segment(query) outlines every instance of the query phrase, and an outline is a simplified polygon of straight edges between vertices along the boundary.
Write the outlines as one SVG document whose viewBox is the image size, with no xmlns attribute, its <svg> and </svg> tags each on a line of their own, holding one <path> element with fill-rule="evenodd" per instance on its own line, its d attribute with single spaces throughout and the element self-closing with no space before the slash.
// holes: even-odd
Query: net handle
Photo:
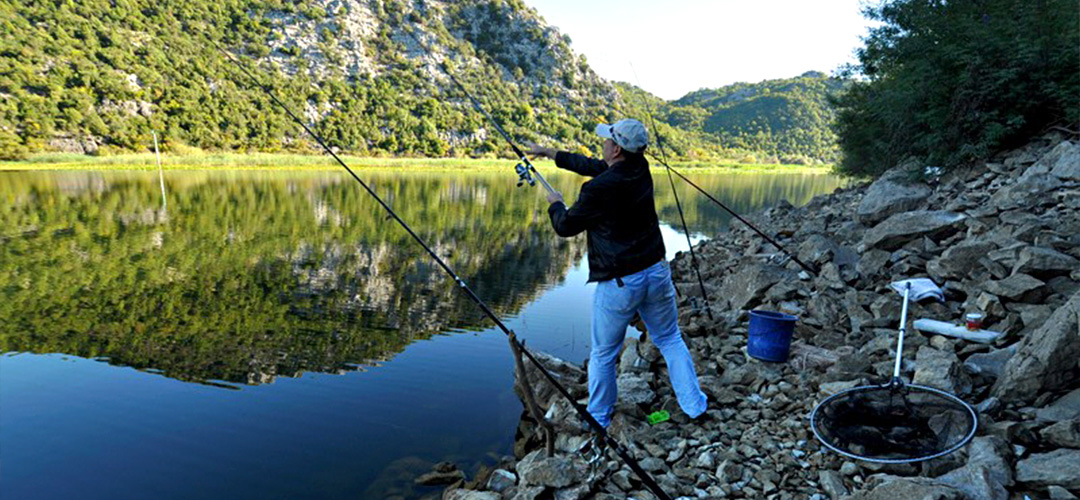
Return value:
<svg viewBox="0 0 1080 500">
<path fill-rule="evenodd" d="M 906 330 L 909 296 L 912 283 L 908 282 L 904 288 L 903 297 L 903 302 L 896 354 L 893 378 L 893 383 L 900 380 L 901 363 L 903 348 L 903 343 Z"/>
</svg>

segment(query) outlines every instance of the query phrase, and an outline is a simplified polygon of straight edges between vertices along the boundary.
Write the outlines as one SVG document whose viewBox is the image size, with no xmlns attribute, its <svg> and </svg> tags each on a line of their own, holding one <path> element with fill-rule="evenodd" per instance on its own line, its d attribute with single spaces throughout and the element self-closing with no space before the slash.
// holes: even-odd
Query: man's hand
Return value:
<svg viewBox="0 0 1080 500">
<path fill-rule="evenodd" d="M 526 153 L 535 157 L 539 156 L 554 159 L 558 151 L 556 148 L 544 147 L 537 145 L 534 143 L 526 142 L 525 144 L 527 148 Z"/>
<path fill-rule="evenodd" d="M 563 197 L 561 193 L 557 191 L 547 193 L 547 201 L 552 204 L 557 202 L 561 202 L 565 204 Z"/>
</svg>

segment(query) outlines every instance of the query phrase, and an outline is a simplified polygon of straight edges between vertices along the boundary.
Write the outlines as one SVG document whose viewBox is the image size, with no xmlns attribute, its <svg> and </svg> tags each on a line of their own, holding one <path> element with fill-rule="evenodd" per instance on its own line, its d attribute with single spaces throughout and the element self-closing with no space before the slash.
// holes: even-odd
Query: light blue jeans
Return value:
<svg viewBox="0 0 1080 500">
<path fill-rule="evenodd" d="M 636 312 L 640 314 L 654 343 L 662 354 L 668 367 L 670 380 L 680 406 L 691 419 L 706 411 L 707 398 L 701 391 L 691 356 L 678 328 L 675 292 L 668 262 L 662 261 L 642 271 L 622 277 L 623 287 L 614 280 L 598 282 L 594 297 L 591 337 L 592 344 L 588 369 L 589 402 L 588 411 L 604 427 L 608 427 L 617 395 L 616 364 L 629 322 Z"/>
</svg>

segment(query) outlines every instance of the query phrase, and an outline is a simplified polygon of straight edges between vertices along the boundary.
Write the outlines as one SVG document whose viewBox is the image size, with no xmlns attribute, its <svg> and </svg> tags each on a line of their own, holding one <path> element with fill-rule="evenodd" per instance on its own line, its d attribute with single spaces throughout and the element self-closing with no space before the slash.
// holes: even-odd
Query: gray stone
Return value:
<svg viewBox="0 0 1080 500">
<path fill-rule="evenodd" d="M 831 499 L 837 500 L 849 494 L 849 492 L 845 485 L 841 476 L 837 471 L 831 470 L 819 470 L 819 482 L 822 488 Z"/>
<path fill-rule="evenodd" d="M 968 447 L 968 465 L 976 465 L 984 467 L 989 471 L 993 480 L 1007 487 L 1011 487 L 1015 482 L 1012 468 L 1009 461 L 1011 451 L 1007 442 L 998 436 L 980 436 L 973 438 Z"/>
<path fill-rule="evenodd" d="M 644 404 L 652 402 L 656 398 L 656 393 L 652 390 L 647 381 L 639 376 L 631 374 L 622 374 L 617 377 L 617 387 L 619 400 L 625 403 L 634 404 Z"/>
<path fill-rule="evenodd" d="M 1045 279 L 1050 277 L 1069 274 L 1080 267 L 1080 260 L 1068 255 L 1049 248 L 1031 246 L 1021 249 L 1016 265 L 1012 273 L 1024 273 Z"/>
<path fill-rule="evenodd" d="M 852 476 L 858 473 L 859 469 L 856 463 L 849 461 L 845 461 L 841 466 L 840 473 L 845 476 Z"/>
<path fill-rule="evenodd" d="M 886 250 L 896 250 L 908 242 L 925 236 L 935 240 L 956 232 L 965 216 L 961 214 L 944 211 L 913 211 L 893 215 L 866 232 L 861 244 L 867 248 L 878 248 Z"/>
<path fill-rule="evenodd" d="M 579 482 L 584 477 L 585 465 L 565 456 L 558 456 L 546 457 L 546 452 L 541 449 L 532 452 L 524 457 L 517 465 L 517 471 L 520 476 L 522 485 L 528 485 L 563 488 Z"/>
<path fill-rule="evenodd" d="M 1051 445 L 1056 446 L 1074 448 L 1080 448 L 1080 418 L 1074 418 L 1074 419 L 1062 421 L 1052 425 L 1040 431 L 1040 435 L 1045 442 Z"/>
<path fill-rule="evenodd" d="M 639 461 L 639 465 L 647 472 L 659 472 L 663 471 L 666 467 L 665 463 L 662 459 L 655 457 L 649 456 Z"/>
<path fill-rule="evenodd" d="M 570 487 L 558 489 L 554 492 L 554 500 L 580 500 L 587 497 L 591 490 L 590 486 L 587 484 L 581 484 Z"/>
<path fill-rule="evenodd" d="M 908 163 L 889 170 L 871 184 L 865 193 L 857 209 L 857 215 L 860 222 L 867 225 L 872 225 L 885 219 L 894 214 L 916 209 L 924 205 L 931 191 L 927 185 L 907 183 L 907 178 L 912 166 Z"/>
<path fill-rule="evenodd" d="M 1064 488 L 1054 485 L 1052 485 L 1047 488 L 1047 491 L 1051 500 L 1075 500 L 1078 498 L 1070 492 Z"/>
<path fill-rule="evenodd" d="M 1010 346 L 1006 348 L 992 350 L 989 352 L 972 354 L 965 360 L 964 364 L 977 374 L 995 379 L 999 378 L 1004 372 L 1007 362 L 1016 353 L 1016 346 Z"/>
<path fill-rule="evenodd" d="M 722 484 L 731 484 L 740 481 L 743 475 L 744 470 L 742 466 L 735 462 L 730 460 L 724 460 L 717 468 L 715 475 Z"/>
<path fill-rule="evenodd" d="M 1030 487 L 1043 488 L 1053 485 L 1060 486 L 1072 490 L 1080 490 L 1080 450 L 1063 448 L 1046 453 L 1033 454 L 1027 458 L 1018 462 L 1016 468 L 1016 481 Z"/>
<path fill-rule="evenodd" d="M 1044 408 L 1040 408 L 1037 412 L 1037 417 L 1040 421 L 1047 422 L 1059 422 L 1076 418 L 1080 418 L 1080 389 L 1076 389 L 1064 395 L 1049 405 Z"/>
<path fill-rule="evenodd" d="M 1080 145 L 1068 141 L 1064 141 L 1054 148 L 1051 152 L 1047 154 L 1048 162 L 1053 161 L 1050 173 L 1056 177 L 1068 180 L 1080 180 Z"/>
<path fill-rule="evenodd" d="M 1051 197 L 1044 194 L 1062 187 L 1061 177 L 1051 174 L 1051 171 L 1058 167 L 1058 162 L 1064 159 L 1067 163 L 1074 156 L 1073 149 L 1076 147 L 1067 141 L 1060 144 L 1041 158 L 1033 165 L 1025 169 L 1016 182 L 995 192 L 990 198 L 989 203 L 1000 210 L 1007 210 L 1019 208 L 1024 209 L 1054 201 Z M 1067 177 L 1075 167 L 1063 166 L 1059 172 Z"/>
<path fill-rule="evenodd" d="M 537 500 L 543 495 L 546 490 L 546 488 L 542 486 L 523 486 L 515 489 L 511 500 Z"/>
<path fill-rule="evenodd" d="M 493 471 L 486 484 L 487 489 L 496 492 L 500 493 L 516 485 L 517 481 L 517 476 L 515 473 L 502 469 L 497 469 Z"/>
<path fill-rule="evenodd" d="M 929 386 L 960 395 L 968 394 L 972 387 L 970 378 L 962 368 L 958 358 L 954 353 L 942 351 L 928 346 L 923 346 L 918 349 L 916 357 L 916 364 L 917 368 L 913 380 L 914 384 Z"/>
<path fill-rule="evenodd" d="M 851 389 L 860 385 L 861 381 L 857 380 L 852 380 L 850 381 L 827 382 L 819 384 L 819 392 L 824 396 L 830 396 L 846 390 Z"/>
<path fill-rule="evenodd" d="M 630 471 L 624 469 L 617 471 L 611 475 L 611 481 L 619 488 L 624 491 L 629 491 L 633 489 L 633 485 L 630 479 L 631 473 Z"/>
<path fill-rule="evenodd" d="M 734 274 L 727 277 L 721 289 L 720 297 L 727 297 L 731 309 L 748 309 L 760 303 L 767 290 L 778 282 L 794 279 L 794 273 L 779 266 L 768 264 L 755 264 L 744 265 Z"/>
<path fill-rule="evenodd" d="M 1028 302 L 1035 302 L 1045 297 L 1047 290 L 1045 283 L 1029 275 L 1020 273 L 1011 276 L 1002 280 L 988 282 L 985 286 L 986 291 L 996 296 L 1005 298 L 1013 301 Z"/>
<path fill-rule="evenodd" d="M 856 271 L 862 276 L 866 278 L 871 278 L 879 275 L 883 273 L 885 265 L 889 262 L 890 252 L 874 249 L 863 253 L 856 267 Z"/>
<path fill-rule="evenodd" d="M 991 473 L 987 467 L 980 465 L 972 465 L 968 465 L 952 471 L 938 478 L 941 482 L 955 487 L 965 493 L 970 500 L 1008 500 L 1009 496 L 1005 487 L 993 478 Z"/>
<path fill-rule="evenodd" d="M 650 366 L 649 362 L 639 355 L 639 339 L 632 337 L 627 337 L 624 342 L 624 346 L 618 362 L 618 374 L 637 373 L 647 371 Z"/>
<path fill-rule="evenodd" d="M 936 281 L 943 282 L 949 279 L 964 279 L 973 271 L 980 267 L 980 259 L 984 258 L 998 246 L 994 243 L 989 241 L 964 241 L 947 249 L 939 258 L 931 260 L 927 265 L 927 270 Z"/>
<path fill-rule="evenodd" d="M 871 488 L 864 489 L 849 497 L 847 500 L 966 500 L 965 493 L 954 487 L 931 479 L 919 477 L 905 478 L 885 475 L 877 477 L 875 481 L 876 485 Z"/>
<path fill-rule="evenodd" d="M 831 239 L 821 234 L 812 234 L 799 245 L 797 255 L 801 261 L 819 265 L 832 261 L 833 257 L 839 250 L 839 245 Z"/>
<path fill-rule="evenodd" d="M 1039 330 L 1033 332 L 1022 340 L 1015 355 L 1007 363 L 1005 373 L 993 386 L 992 394 L 1007 403 L 1032 401 L 1043 392 L 1060 390 L 1076 379 L 1077 361 L 1080 356 L 1080 292 L 1077 292 L 1062 306 L 1055 311 Z"/>
<path fill-rule="evenodd" d="M 457 488 L 459 489 L 448 490 L 442 495 L 442 500 L 500 500 L 501 497 L 499 493 L 488 491 L 477 491 Z"/>
</svg>

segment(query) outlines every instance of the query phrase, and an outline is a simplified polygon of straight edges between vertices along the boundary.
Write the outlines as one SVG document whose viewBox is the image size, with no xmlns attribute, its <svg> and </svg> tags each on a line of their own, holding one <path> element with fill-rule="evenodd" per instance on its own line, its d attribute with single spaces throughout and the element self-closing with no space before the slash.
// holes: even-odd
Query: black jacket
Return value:
<svg viewBox="0 0 1080 500">
<path fill-rule="evenodd" d="M 549 207 L 549 214 L 556 233 L 567 238 L 587 230 L 589 282 L 610 280 L 646 269 L 664 258 L 665 250 L 654 205 L 652 180 L 647 161 L 643 158 L 618 162 L 609 168 L 604 161 L 560 151 L 554 159 L 558 167 L 595 178 L 583 184 L 576 202 L 568 210 L 563 203 L 556 202 Z"/>
</svg>

